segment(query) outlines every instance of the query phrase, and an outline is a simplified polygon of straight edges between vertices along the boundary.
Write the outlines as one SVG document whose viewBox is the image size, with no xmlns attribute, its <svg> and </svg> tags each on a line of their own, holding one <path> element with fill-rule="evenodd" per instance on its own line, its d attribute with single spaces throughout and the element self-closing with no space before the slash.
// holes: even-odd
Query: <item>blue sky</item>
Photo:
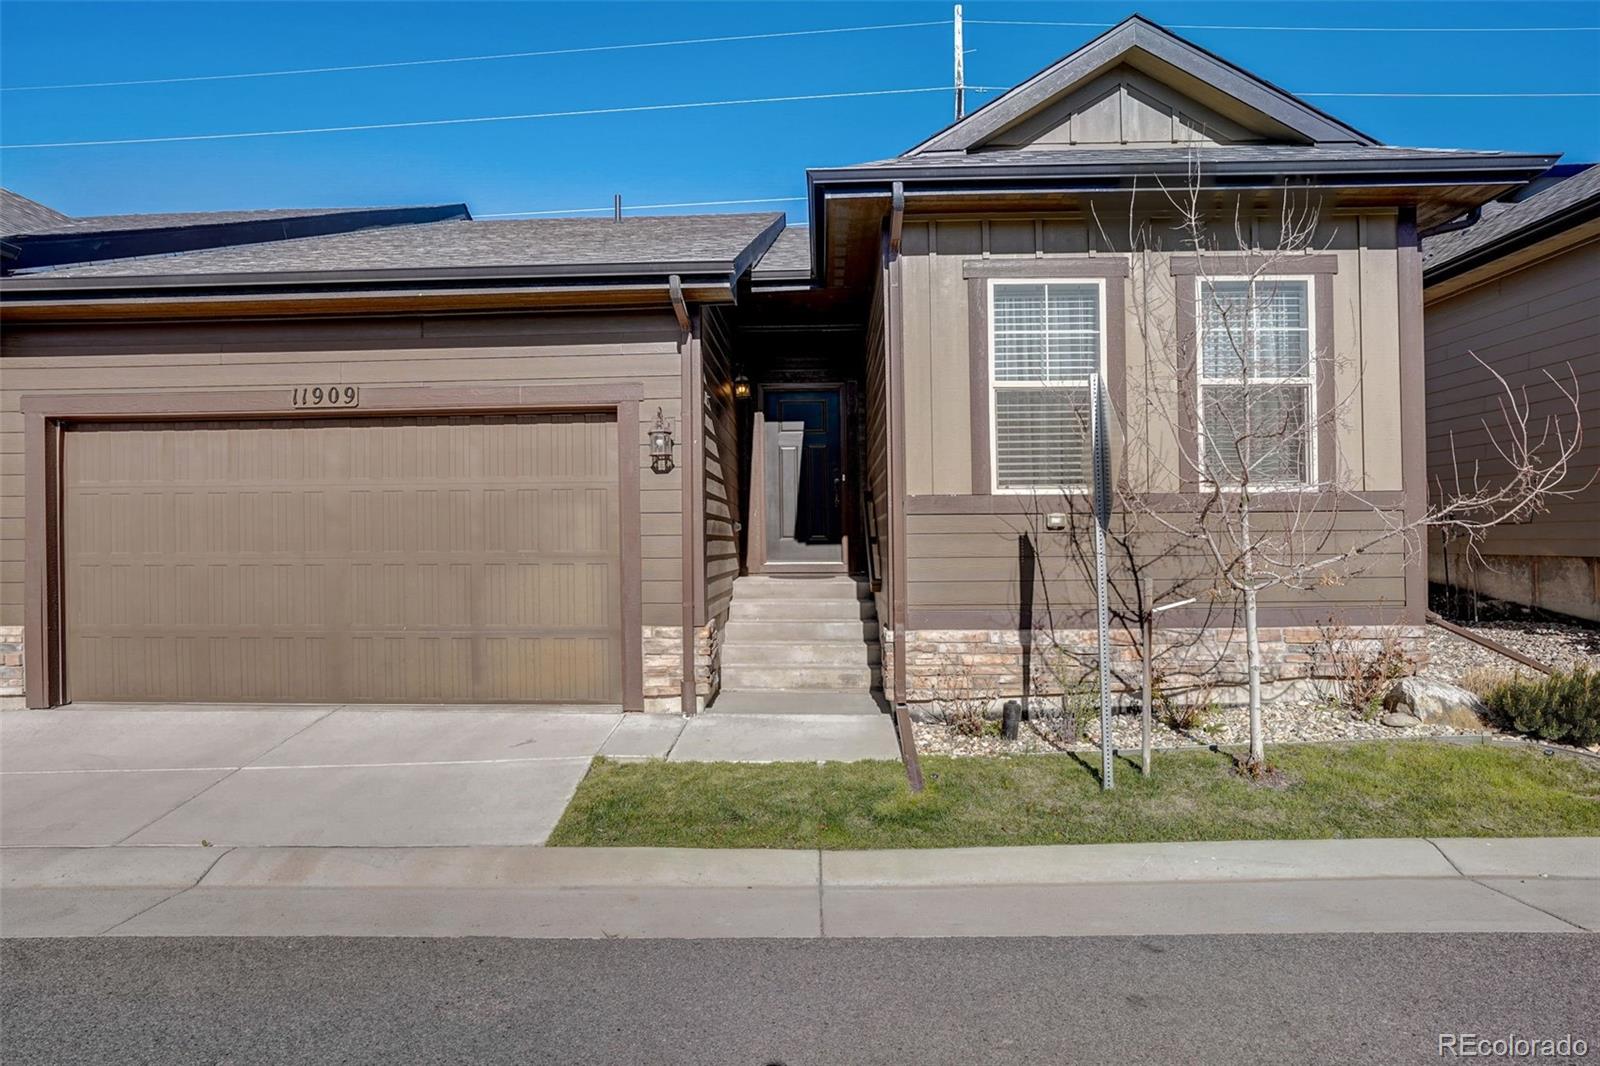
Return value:
<svg viewBox="0 0 1600 1066">
<path fill-rule="evenodd" d="M 950 98 L 940 93 L 237 140 L 7 151 L 0 155 L 0 182 L 71 214 L 465 201 L 476 214 L 607 206 L 614 191 L 633 204 L 802 195 L 805 167 L 850 164 L 897 153 L 949 121 Z M 949 85 L 951 30 L 943 25 L 871 32 L 269 78 L 108 88 L 0 92 L 0 141 L 8 144 L 263 130 Z M 0 86 L 18 86 L 263 71 L 950 18 L 949 3 L 493 3 L 37 3 L 0 1 Z M 1368 33 L 1195 29 L 1180 33 L 1289 90 L 1304 92 L 1600 92 L 1600 33 Z M 1390 144 L 1561 152 L 1570 160 L 1600 160 L 1600 97 L 1561 99 L 1312 99 L 1315 103 Z M 1530 3 L 1148 3 L 1136 10 L 1160 22 L 1264 26 L 1598 26 L 1600 2 Z M 968 83 L 1009 86 L 1092 38 L 1096 28 L 982 25 L 977 20 L 1115 22 L 1137 9 L 1122 3 L 990 3 L 966 2 Z M 798 219 L 803 203 L 770 204 Z"/>
</svg>

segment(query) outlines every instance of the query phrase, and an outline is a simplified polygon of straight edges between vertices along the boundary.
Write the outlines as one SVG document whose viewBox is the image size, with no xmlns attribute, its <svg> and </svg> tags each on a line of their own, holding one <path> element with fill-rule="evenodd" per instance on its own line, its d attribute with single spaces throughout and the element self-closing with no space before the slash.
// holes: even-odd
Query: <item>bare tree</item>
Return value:
<svg viewBox="0 0 1600 1066">
<path fill-rule="evenodd" d="M 1393 572 L 1425 549 L 1429 527 L 1472 540 L 1497 524 L 1539 511 L 1553 498 L 1579 491 L 1563 485 L 1582 438 L 1577 385 L 1550 378 L 1563 397 L 1561 417 L 1533 418 L 1526 396 L 1484 363 L 1502 389 L 1498 426 L 1484 425 L 1497 463 L 1492 477 L 1475 464 L 1458 464 L 1455 485 L 1439 486 L 1432 504 L 1420 515 L 1364 494 L 1352 464 L 1339 451 L 1341 429 L 1359 416 L 1360 384 L 1338 391 L 1339 355 L 1317 344 L 1315 283 L 1304 269 L 1323 229 L 1314 196 L 1284 188 L 1274 199 L 1275 214 L 1268 219 L 1243 198 L 1204 194 L 1197 169 L 1181 189 L 1160 188 L 1168 219 L 1139 221 L 1130 199 L 1130 240 L 1137 262 L 1132 299 L 1143 345 L 1143 374 L 1129 375 L 1127 408 L 1143 412 L 1150 423 L 1178 428 L 1158 442 L 1147 432 L 1118 502 L 1144 531 L 1164 533 L 1174 551 L 1203 566 L 1198 583 L 1237 594 L 1245 628 L 1250 742 L 1247 770 L 1258 773 L 1265 765 L 1261 718 L 1262 658 L 1258 620 L 1260 599 L 1278 588 L 1326 592 L 1377 568 Z M 1173 256 L 1182 257 L 1185 270 L 1166 269 Z M 1176 485 L 1177 493 L 1150 490 Z"/>
</svg>

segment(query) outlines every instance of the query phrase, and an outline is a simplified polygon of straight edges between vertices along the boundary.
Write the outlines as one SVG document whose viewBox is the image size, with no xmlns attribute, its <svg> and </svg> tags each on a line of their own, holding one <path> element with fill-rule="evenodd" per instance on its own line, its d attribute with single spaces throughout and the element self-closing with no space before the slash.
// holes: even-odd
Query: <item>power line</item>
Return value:
<svg viewBox="0 0 1600 1066">
<path fill-rule="evenodd" d="M 1329 91 L 1325 92 L 1296 92 L 1292 94 L 1299 97 L 1324 97 L 1404 99 L 1528 99 L 1551 98 L 1591 98 L 1600 97 L 1600 91 L 1550 92 L 1347 92 Z M 976 86 L 967 85 L 968 91 L 981 92 L 1009 91 L 1010 87 Z"/>
<path fill-rule="evenodd" d="M 1443 92 L 1439 93 L 1423 92 L 1412 93 L 1404 92 L 1303 92 L 1294 95 L 1305 97 L 1315 97 L 1407 99 L 1531 99 L 1554 98 L 1600 98 L 1600 92 Z"/>
<path fill-rule="evenodd" d="M 647 210 L 677 208 L 742 205 L 774 203 L 805 202 L 806 197 L 769 197 L 765 198 L 731 199 L 706 201 L 625 205 L 626 210 Z M 609 214 L 614 210 L 614 206 L 603 207 L 491 213 L 478 214 L 473 217 L 482 219 L 545 216 L 576 215 L 595 213 Z"/>
<path fill-rule="evenodd" d="M 683 103 L 623 106 L 490 116 L 364 124 L 296 129 L 184 135 L 63 142 L 47 142 L 0 145 L 0 150 L 40 149 L 227 140 L 405 128 L 428 127 L 632 113 L 700 109 L 732 106 L 918 94 L 951 91 L 951 85 L 934 87 L 824 93 Z"/>
<path fill-rule="evenodd" d="M 136 86 L 250 79 L 453 64 L 674 47 L 682 46 L 883 31 L 949 25 L 951 20 L 943 20 L 722 36 L 607 45 L 585 46 L 480 55 L 238 73 L 92 82 L 0 87 L 0 92 L 18 92 Z"/>
<path fill-rule="evenodd" d="M 1184 24 L 1163 24 L 1164 28 L 1174 30 L 1258 31 L 1263 32 L 1340 32 L 1363 33 L 1535 33 L 1558 32 L 1600 32 L 1600 26 L 1531 26 L 1495 27 L 1437 26 L 1417 27 L 1255 25 Z M 976 25 L 1062 27 L 1105 29 L 1117 24 L 1097 22 L 966 19 L 966 23 Z"/>
</svg>

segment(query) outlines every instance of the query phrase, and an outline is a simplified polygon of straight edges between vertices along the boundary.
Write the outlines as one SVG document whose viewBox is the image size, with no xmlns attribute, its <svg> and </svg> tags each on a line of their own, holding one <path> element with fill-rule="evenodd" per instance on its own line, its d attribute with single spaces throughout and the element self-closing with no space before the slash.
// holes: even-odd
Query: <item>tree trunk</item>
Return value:
<svg viewBox="0 0 1600 1066">
<path fill-rule="evenodd" d="M 1253 772 L 1264 766 L 1264 749 L 1261 710 L 1261 657 L 1257 619 L 1256 589 L 1247 586 L 1244 595 L 1244 606 L 1247 642 L 1250 767 Z"/>
</svg>

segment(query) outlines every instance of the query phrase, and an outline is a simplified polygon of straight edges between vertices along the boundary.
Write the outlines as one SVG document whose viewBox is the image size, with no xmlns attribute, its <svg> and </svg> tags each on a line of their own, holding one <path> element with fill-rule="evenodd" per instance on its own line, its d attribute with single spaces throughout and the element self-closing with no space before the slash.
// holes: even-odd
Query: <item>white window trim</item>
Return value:
<svg viewBox="0 0 1600 1066">
<path fill-rule="evenodd" d="M 1072 488 L 1060 485 L 1013 487 L 1000 487 L 996 393 L 997 388 L 1033 389 L 1074 384 L 1070 382 L 1026 381 L 999 382 L 995 362 L 995 289 L 1002 285 L 1044 285 L 1057 284 L 1094 286 L 1097 290 L 1098 308 L 1098 371 L 1103 380 L 1106 373 L 1107 347 L 1107 287 L 1105 278 L 1081 277 L 1018 277 L 989 279 L 986 288 L 987 312 L 987 337 L 990 480 L 989 490 L 992 495 L 1029 495 L 1052 494 L 1086 495 L 1093 491 L 1090 487 Z M 1088 387 L 1086 378 L 1082 385 Z"/>
<path fill-rule="evenodd" d="M 1205 375 L 1205 336 L 1202 288 L 1204 284 L 1223 282 L 1300 282 L 1305 285 L 1307 324 L 1307 374 L 1303 377 L 1251 377 L 1248 382 L 1253 385 L 1288 385 L 1305 386 L 1307 393 L 1307 479 L 1300 481 L 1251 483 L 1251 491 L 1303 492 L 1316 490 L 1320 486 L 1317 421 L 1317 381 L 1319 355 L 1316 349 L 1317 328 L 1316 313 L 1316 277 L 1312 275 L 1273 275 L 1261 276 L 1239 275 L 1196 276 L 1194 280 L 1194 325 L 1196 341 L 1196 471 L 1199 483 L 1226 492 L 1244 491 L 1241 485 L 1214 482 L 1206 471 L 1207 447 L 1205 435 L 1204 396 L 1206 385 L 1242 384 L 1237 379 L 1207 379 Z"/>
</svg>

